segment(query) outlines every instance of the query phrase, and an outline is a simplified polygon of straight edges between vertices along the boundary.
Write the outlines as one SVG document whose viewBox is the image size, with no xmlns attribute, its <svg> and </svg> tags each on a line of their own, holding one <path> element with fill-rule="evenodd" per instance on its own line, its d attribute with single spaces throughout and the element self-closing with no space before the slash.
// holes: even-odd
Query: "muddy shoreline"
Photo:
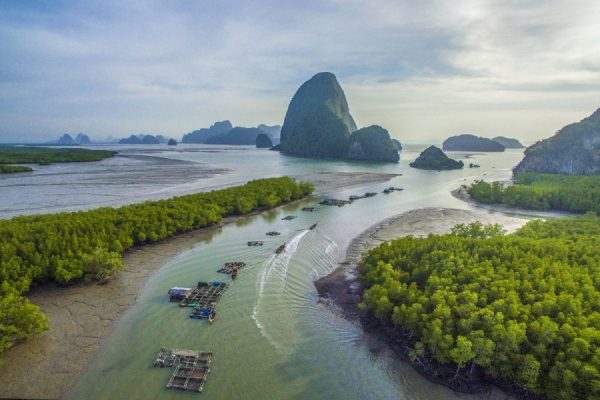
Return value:
<svg viewBox="0 0 600 400">
<path fill-rule="evenodd" d="M 123 255 L 124 268 L 116 273 L 109 283 L 104 285 L 93 284 L 65 287 L 49 284 L 34 288 L 27 294 L 30 301 L 38 306 L 48 318 L 50 329 L 0 354 L 0 398 L 58 399 L 72 387 L 114 329 L 122 314 L 136 302 L 148 279 L 178 254 L 193 247 L 219 233 L 221 227 L 261 213 L 254 212 L 245 216 L 225 218 L 220 224 L 176 236 L 160 242 L 131 249 Z M 314 174 L 300 178 L 315 183 L 315 196 L 346 188 L 386 182 L 398 174 L 350 173 L 326 173 Z"/>
<path fill-rule="evenodd" d="M 360 324 L 367 335 L 371 335 L 387 344 L 400 359 L 409 363 L 409 343 L 392 340 L 389 332 L 392 328 L 374 319 L 357 307 L 364 290 L 358 279 L 358 266 L 362 253 L 390 239 L 410 235 L 418 237 L 426 236 L 431 233 L 440 234 L 447 233 L 455 224 L 479 221 L 485 224 L 498 223 L 504 225 L 506 230 L 512 233 L 526 223 L 527 219 L 510 217 L 500 214 L 481 211 L 438 208 L 425 208 L 410 211 L 387 219 L 371 227 L 352 240 L 348 248 L 345 261 L 330 274 L 314 282 L 321 300 L 329 304 L 333 312 Z M 435 383 L 446 386 L 453 390 L 465 393 L 479 393 L 482 399 L 515 399 L 486 381 L 485 376 L 476 384 L 464 386 L 450 384 L 444 377 L 444 368 L 431 369 L 410 363 L 413 367 L 427 379 Z M 503 389 L 511 393 L 515 392 L 506 385 L 502 384 Z"/>
</svg>

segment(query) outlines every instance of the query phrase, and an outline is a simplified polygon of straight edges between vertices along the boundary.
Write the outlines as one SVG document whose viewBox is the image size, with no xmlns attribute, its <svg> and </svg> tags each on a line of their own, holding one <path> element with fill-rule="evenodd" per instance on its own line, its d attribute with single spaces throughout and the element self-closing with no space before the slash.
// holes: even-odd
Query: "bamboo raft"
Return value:
<svg viewBox="0 0 600 400">
<path fill-rule="evenodd" d="M 210 365 L 212 358 L 212 352 L 202 352 L 191 350 L 184 350 L 180 349 L 168 350 L 162 348 L 154 362 L 154 367 L 175 367 L 166 387 L 180 390 L 201 392 L 206 381 L 210 369 Z"/>
</svg>

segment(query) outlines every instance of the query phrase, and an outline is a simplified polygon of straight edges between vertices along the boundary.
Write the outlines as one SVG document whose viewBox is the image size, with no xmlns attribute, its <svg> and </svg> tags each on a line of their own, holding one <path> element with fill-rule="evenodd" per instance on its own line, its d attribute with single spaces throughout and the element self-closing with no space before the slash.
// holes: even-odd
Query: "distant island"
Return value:
<svg viewBox="0 0 600 400">
<path fill-rule="evenodd" d="M 177 145 L 177 141 L 175 139 L 172 138 L 166 143 L 171 146 Z"/>
<path fill-rule="evenodd" d="M 276 125 L 270 126 L 263 124 L 261 124 L 256 127 L 261 130 L 269 136 L 274 144 L 278 144 L 280 141 L 280 137 L 282 126 L 280 125 Z"/>
<path fill-rule="evenodd" d="M 140 134 L 138 135 L 132 135 L 127 138 L 121 139 L 117 142 L 120 144 L 158 144 L 167 143 L 167 139 L 162 135 L 155 135 Z"/>
<path fill-rule="evenodd" d="M 258 135 L 255 142 L 257 148 L 270 148 L 274 145 L 271 138 L 268 134 L 263 132 Z"/>
<path fill-rule="evenodd" d="M 600 108 L 590 116 L 577 123 L 570 124 L 559 130 L 554 136 L 536 143 L 525 150 L 525 157 L 513 170 L 515 175 L 524 172 L 532 172 L 577 175 L 595 175 L 600 174 Z"/>
<path fill-rule="evenodd" d="M 205 143 L 208 144 L 215 144 L 238 145 L 255 145 L 256 143 L 257 136 L 264 133 L 263 131 L 257 128 L 235 127 L 225 133 L 213 136 L 207 139 Z"/>
<path fill-rule="evenodd" d="M 466 151 L 489 152 L 501 152 L 505 151 L 505 146 L 491 139 L 476 136 L 471 134 L 463 134 L 461 135 L 453 136 L 445 140 L 442 147 L 444 151 Z"/>
<path fill-rule="evenodd" d="M 44 143 L 46 145 L 74 146 L 91 144 L 91 141 L 88 135 L 84 134 L 80 132 L 74 138 L 68 133 L 64 133 L 59 139 Z"/>
<path fill-rule="evenodd" d="M 281 126 L 277 125 L 269 126 L 261 123 L 257 128 L 233 127 L 232 123 L 228 120 L 213 123 L 209 128 L 204 128 L 185 134 L 182 139 L 182 143 L 207 144 L 249 145 L 255 145 L 257 136 L 262 133 L 268 134 L 273 142 L 278 143 L 281 129 Z"/>
<path fill-rule="evenodd" d="M 513 138 L 509 138 L 502 136 L 498 136 L 491 139 L 494 141 L 499 143 L 505 147 L 507 149 L 517 149 L 524 148 L 526 147 L 522 144 L 521 144 L 519 140 Z"/>
<path fill-rule="evenodd" d="M 357 131 L 357 127 L 350 113 L 345 95 L 334 74 L 327 72 L 317 74 L 301 85 L 290 102 L 281 131 L 281 141 L 277 149 L 283 154 L 314 158 L 331 158 L 398 162 L 399 158 L 398 154 L 387 131 L 379 126 L 373 126 Z"/>
<path fill-rule="evenodd" d="M 202 144 L 206 142 L 210 137 L 215 136 L 229 132 L 233 127 L 229 120 L 222 121 L 216 122 L 208 128 L 202 128 L 184 135 L 181 142 L 184 143 L 189 143 Z"/>
<path fill-rule="evenodd" d="M 462 161 L 457 161 L 450 158 L 440 149 L 435 146 L 430 146 L 422 152 L 416 160 L 410 164 L 411 167 L 419 169 L 434 170 L 445 170 L 462 169 L 464 165 Z"/>
</svg>

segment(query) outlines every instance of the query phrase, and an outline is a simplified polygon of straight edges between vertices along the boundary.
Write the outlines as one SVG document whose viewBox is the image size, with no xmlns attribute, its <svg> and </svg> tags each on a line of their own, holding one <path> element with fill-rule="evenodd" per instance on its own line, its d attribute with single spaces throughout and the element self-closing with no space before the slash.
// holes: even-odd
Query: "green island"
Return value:
<svg viewBox="0 0 600 400">
<path fill-rule="evenodd" d="M 101 208 L 88 211 L 22 216 L 3 221 L 0 225 L 0 351 L 6 350 L 18 342 L 26 339 L 48 328 L 47 320 L 36 305 L 30 303 L 24 295 L 33 285 L 49 282 L 55 282 L 62 285 L 108 279 L 113 271 L 122 267 L 122 254 L 129 248 L 159 241 L 175 235 L 216 224 L 225 217 L 247 214 L 253 211 L 267 209 L 307 196 L 313 191 L 313 185 L 305 182 L 297 182 L 289 177 L 253 180 L 241 186 L 204 193 L 181 196 L 159 201 L 152 201 L 115 208 Z"/>
<path fill-rule="evenodd" d="M 31 167 L 25 166 L 3 165 L 0 164 L 0 174 L 18 173 L 21 172 L 30 172 L 34 170 Z"/>
<path fill-rule="evenodd" d="M 92 150 L 77 148 L 59 148 L 37 147 L 0 146 L 0 164 L 19 163 L 33 163 L 42 164 L 72 162 L 84 162 L 99 161 L 113 156 L 117 153 L 115 151 L 101 150 Z"/>
<path fill-rule="evenodd" d="M 480 223 L 456 226 L 451 233 L 420 238 L 410 236 L 386 242 L 362 255 L 360 278 L 366 288 L 361 305 L 371 319 L 385 326 L 393 341 L 401 344 L 414 365 L 434 378 L 467 388 L 478 381 L 493 381 L 507 387 L 518 387 L 524 397 L 534 394 L 550 399 L 598 399 L 600 394 L 600 291 L 600 220 L 591 213 L 583 216 L 546 221 L 533 220 L 514 234 L 504 234 L 500 225 L 485 226 Z"/>
<path fill-rule="evenodd" d="M 600 212 L 600 175 L 586 176 L 563 175 L 527 172 L 516 175 L 513 185 L 505 186 L 498 182 L 488 183 L 482 180 L 476 181 L 466 189 L 470 196 L 476 201 L 487 204 L 504 204 L 508 206 L 539 210 L 558 210 L 579 213 L 584 213 L 589 211 Z"/>
</svg>

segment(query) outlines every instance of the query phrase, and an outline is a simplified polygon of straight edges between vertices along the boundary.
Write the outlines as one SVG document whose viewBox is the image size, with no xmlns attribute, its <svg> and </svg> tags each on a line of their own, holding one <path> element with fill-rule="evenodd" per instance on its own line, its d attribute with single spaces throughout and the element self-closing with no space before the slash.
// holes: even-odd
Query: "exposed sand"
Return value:
<svg viewBox="0 0 600 400">
<path fill-rule="evenodd" d="M 50 329 L 0 355 L 0 398 L 20 398 L 53 399 L 60 398 L 76 381 L 104 340 L 112 331 L 116 322 L 125 310 L 135 303 L 147 279 L 176 255 L 218 232 L 217 226 L 188 233 L 154 244 L 135 249 L 124 255 L 124 269 L 118 272 L 109 284 L 103 285 L 80 285 L 63 288 L 50 285 L 32 290 L 28 296 L 33 303 L 38 305 L 48 318 Z M 356 187 L 386 181 L 398 175 L 392 174 L 354 173 L 336 173 L 324 172 L 301 177 L 302 180 L 310 181 L 315 184 L 315 194 L 329 193 L 346 187 Z M 230 223 L 246 217 L 225 219 L 222 223 Z"/>
<path fill-rule="evenodd" d="M 297 179 L 312 182 L 315 186 L 315 195 L 319 195 L 331 193 L 343 189 L 364 186 L 376 183 L 383 183 L 402 174 L 379 173 L 363 172 L 320 172 L 312 174 L 296 177 Z"/>
<path fill-rule="evenodd" d="M 438 234 L 448 233 L 455 224 L 468 223 L 479 221 L 485 224 L 501 223 L 508 232 L 513 232 L 525 224 L 527 219 L 510 217 L 502 214 L 480 211 L 440 208 L 425 208 L 410 211 L 387 219 L 373 226 L 362 233 L 351 242 L 346 253 L 346 259 L 337 269 L 327 276 L 315 281 L 316 288 L 324 303 L 328 304 L 333 312 L 351 320 L 358 320 L 361 315 L 357 306 L 360 301 L 363 288 L 358 280 L 357 269 L 362 253 L 388 240 L 409 235 L 420 237 L 426 236 L 431 233 Z M 481 399 L 491 400 L 515 398 L 492 386 L 488 391 L 476 395 Z M 370 346 L 379 347 L 386 346 L 385 340 L 377 335 L 366 334 L 366 339 Z"/>
</svg>

